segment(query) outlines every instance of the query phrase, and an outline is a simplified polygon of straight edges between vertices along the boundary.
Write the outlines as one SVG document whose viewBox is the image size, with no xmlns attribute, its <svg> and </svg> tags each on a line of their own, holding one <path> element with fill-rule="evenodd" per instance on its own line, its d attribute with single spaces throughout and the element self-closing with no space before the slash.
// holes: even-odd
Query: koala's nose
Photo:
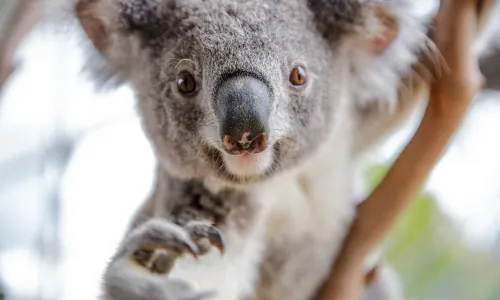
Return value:
<svg viewBox="0 0 500 300">
<path fill-rule="evenodd" d="M 224 148 L 229 154 L 253 153 L 258 153 L 264 151 L 267 147 L 267 143 L 269 131 L 269 124 L 270 106 L 269 91 L 267 85 L 260 80 L 251 76 L 235 76 L 224 80 L 219 86 L 215 98 L 215 109 L 220 125 L 220 133 Z"/>
</svg>

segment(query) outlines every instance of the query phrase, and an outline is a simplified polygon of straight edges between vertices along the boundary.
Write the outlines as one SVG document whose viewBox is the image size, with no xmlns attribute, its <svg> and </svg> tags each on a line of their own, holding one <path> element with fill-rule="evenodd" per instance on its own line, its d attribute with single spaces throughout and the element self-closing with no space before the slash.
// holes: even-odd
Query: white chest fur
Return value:
<svg viewBox="0 0 500 300">
<path fill-rule="evenodd" d="M 354 214 L 355 201 L 352 196 L 351 169 L 348 157 L 344 160 L 331 159 L 336 151 L 325 151 L 310 161 L 295 172 L 277 180 L 268 188 L 263 190 L 262 197 L 271 203 L 267 226 L 269 236 L 287 236 L 292 239 L 294 235 L 298 238 L 305 235 L 314 236 L 319 239 L 326 239 L 331 240 L 332 237 L 338 237 L 340 243 Z M 336 147 L 343 147 L 341 144 Z"/>
<path fill-rule="evenodd" d="M 259 272 L 259 265 L 268 242 L 284 238 L 289 241 L 299 241 L 306 236 L 312 237 L 324 250 L 325 259 L 332 257 L 333 252 L 337 251 L 354 215 L 355 202 L 352 196 L 351 175 L 351 161 L 349 155 L 351 145 L 333 137 L 316 155 L 298 168 L 251 189 L 252 200 L 261 202 L 263 207 L 256 225 L 250 235 L 241 236 L 237 231 L 230 228 L 226 231 L 226 251 L 222 257 L 216 250 L 196 261 L 188 256 L 179 261 L 171 274 L 172 278 L 181 278 L 187 280 L 201 290 L 214 289 L 219 293 L 215 300 L 238 300 L 244 295 L 252 291 Z M 334 136 L 346 136 L 338 132 Z"/>
<path fill-rule="evenodd" d="M 260 197 L 270 203 L 266 226 L 267 239 L 273 248 L 287 257 L 287 261 L 280 267 L 286 275 L 280 275 L 273 277 L 277 282 L 266 291 L 266 296 L 273 299 L 303 300 L 308 299 L 317 286 L 328 272 L 333 258 L 339 249 L 354 216 L 356 203 L 353 196 L 352 175 L 352 165 L 348 128 L 337 128 L 343 131 L 334 133 L 331 138 L 317 154 L 294 171 L 280 177 L 269 183 L 261 192 Z"/>
<path fill-rule="evenodd" d="M 183 258 L 177 262 L 175 267 L 170 274 L 170 278 L 181 278 L 191 283 L 196 288 L 200 290 L 215 290 L 217 294 L 214 300 L 236 300 L 252 291 L 255 280 L 258 274 L 258 265 L 264 249 L 264 245 L 257 230 L 250 236 L 243 238 L 235 231 L 230 231 L 225 233 L 226 241 L 226 247 L 223 256 L 215 248 L 208 254 L 201 257 L 196 261 L 190 257 Z"/>
</svg>

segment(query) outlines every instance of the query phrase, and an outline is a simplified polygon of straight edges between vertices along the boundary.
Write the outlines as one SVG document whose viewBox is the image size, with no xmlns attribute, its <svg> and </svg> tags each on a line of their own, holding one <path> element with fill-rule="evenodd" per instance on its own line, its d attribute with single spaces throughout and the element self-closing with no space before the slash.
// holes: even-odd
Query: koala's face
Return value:
<svg viewBox="0 0 500 300">
<path fill-rule="evenodd" d="M 119 0 L 108 6 L 118 11 L 116 19 L 116 36 L 110 38 L 112 45 L 106 52 L 118 71 L 121 66 L 127 66 L 124 77 L 130 81 L 139 101 L 139 109 L 146 132 L 150 138 L 159 161 L 176 174 L 188 177 L 201 177 L 212 176 L 231 182 L 243 182 L 260 180 L 292 167 L 317 150 L 333 128 L 336 115 L 344 113 L 337 78 L 342 75 L 338 67 L 340 59 L 335 44 L 321 32 L 314 6 L 304 0 L 261 1 L 257 0 L 218 0 L 214 1 L 192 0 Z M 338 41 L 342 31 L 339 25 Z"/>
</svg>

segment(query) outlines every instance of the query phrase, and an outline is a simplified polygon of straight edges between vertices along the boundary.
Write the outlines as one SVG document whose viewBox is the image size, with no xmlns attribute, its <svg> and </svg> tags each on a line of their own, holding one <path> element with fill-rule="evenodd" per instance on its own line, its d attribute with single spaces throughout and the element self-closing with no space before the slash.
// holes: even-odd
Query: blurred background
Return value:
<svg viewBox="0 0 500 300">
<path fill-rule="evenodd" d="M 127 85 L 109 92 L 97 92 L 81 71 L 83 65 L 81 44 L 78 39 L 77 28 L 50 20 L 57 17 L 55 13 L 48 13 L 47 5 L 59 5 L 62 0 L 0 0 L 0 299 L 25 300 L 64 300 L 95 299 L 98 293 L 100 276 L 106 263 L 122 236 L 132 214 L 150 191 L 153 178 L 154 159 L 151 149 L 142 132 L 134 108 L 133 96 Z M 402 276 L 407 299 L 500 300 L 500 94 L 494 90 L 500 90 L 500 48 L 496 40 L 498 24 L 493 24 L 476 47 L 482 54 L 481 67 L 488 80 L 487 88 L 479 95 L 448 149 L 432 173 L 413 205 L 401 216 L 383 245 L 383 253 Z M 361 163 L 360 172 L 365 180 L 361 190 L 366 193 L 380 181 L 388 167 L 415 130 L 421 115 L 420 110 Z M 420 0 L 414 6 L 424 14 L 431 13 L 436 6 L 435 2 Z"/>
</svg>

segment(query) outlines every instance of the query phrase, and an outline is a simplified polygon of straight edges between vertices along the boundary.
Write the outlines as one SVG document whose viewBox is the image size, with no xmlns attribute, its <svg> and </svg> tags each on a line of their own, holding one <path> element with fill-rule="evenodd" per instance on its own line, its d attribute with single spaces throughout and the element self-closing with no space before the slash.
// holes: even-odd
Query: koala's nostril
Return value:
<svg viewBox="0 0 500 300">
<path fill-rule="evenodd" d="M 244 134 L 239 141 L 236 140 L 232 137 L 228 135 L 224 136 L 223 141 L 223 145 L 225 150 L 230 154 L 236 155 L 244 153 L 250 153 L 255 154 L 259 153 L 263 151 L 267 148 L 267 134 L 262 133 L 253 139 L 249 141 L 250 132 Z"/>
<path fill-rule="evenodd" d="M 252 153 L 258 153 L 264 151 L 267 147 L 267 135 L 264 133 L 262 133 L 253 140 L 250 144 L 249 148 Z"/>
<path fill-rule="evenodd" d="M 241 147 L 238 142 L 231 137 L 227 135 L 223 138 L 223 145 L 225 150 L 229 152 L 238 151 L 239 151 Z"/>
</svg>

